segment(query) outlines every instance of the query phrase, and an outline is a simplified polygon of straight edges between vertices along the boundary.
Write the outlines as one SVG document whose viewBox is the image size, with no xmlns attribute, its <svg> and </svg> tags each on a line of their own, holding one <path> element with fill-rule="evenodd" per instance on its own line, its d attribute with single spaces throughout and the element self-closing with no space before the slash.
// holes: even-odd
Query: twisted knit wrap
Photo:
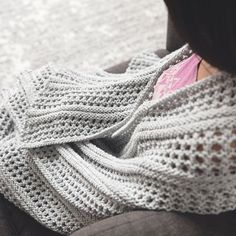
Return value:
<svg viewBox="0 0 236 236">
<path fill-rule="evenodd" d="M 133 60 L 126 73 L 118 75 L 97 71 L 89 73 L 73 72 L 48 66 L 38 70 L 21 74 L 15 88 L 2 91 L 0 109 L 0 191 L 4 196 L 44 225 L 59 233 L 68 234 L 93 222 L 106 217 L 135 209 L 175 210 L 181 212 L 193 212 L 201 214 L 216 214 L 236 208 L 236 106 L 235 102 L 236 90 L 236 78 L 224 72 L 195 83 L 179 90 L 156 101 L 152 101 L 153 87 L 161 73 L 166 69 L 193 54 L 186 44 L 185 46 L 162 59 L 157 58 L 152 54 L 145 53 Z"/>
</svg>

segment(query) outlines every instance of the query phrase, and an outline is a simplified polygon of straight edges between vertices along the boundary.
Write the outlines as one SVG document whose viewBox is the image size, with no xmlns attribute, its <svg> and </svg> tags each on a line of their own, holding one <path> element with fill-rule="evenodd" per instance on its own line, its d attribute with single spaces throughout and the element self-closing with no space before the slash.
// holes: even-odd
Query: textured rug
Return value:
<svg viewBox="0 0 236 236">
<path fill-rule="evenodd" d="M 13 84 L 17 74 L 26 69 L 34 69 L 50 62 L 75 70 L 87 70 L 93 68 L 106 68 L 129 58 L 141 51 L 148 50 L 154 50 L 165 46 L 166 23 L 166 10 L 162 0 L 66 0 L 0 0 L 0 87 L 5 87 Z"/>
</svg>

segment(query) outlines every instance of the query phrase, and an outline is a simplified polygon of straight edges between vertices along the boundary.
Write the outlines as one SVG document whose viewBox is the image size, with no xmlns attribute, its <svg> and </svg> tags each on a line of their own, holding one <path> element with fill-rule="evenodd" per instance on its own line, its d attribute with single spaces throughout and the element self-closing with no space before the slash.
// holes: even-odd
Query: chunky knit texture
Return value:
<svg viewBox="0 0 236 236">
<path fill-rule="evenodd" d="M 182 212 L 193 212 L 201 214 L 216 214 L 236 208 L 236 108 L 235 100 L 236 92 L 236 78 L 224 72 L 219 75 L 210 77 L 179 90 L 157 101 L 152 101 L 153 87 L 162 72 L 166 69 L 191 55 L 191 51 L 187 45 L 162 59 L 154 58 L 154 54 L 143 54 L 132 61 L 126 74 L 115 75 L 101 71 L 89 73 L 73 72 L 48 66 L 32 72 L 25 72 L 19 78 L 16 88 L 2 91 L 2 102 L 0 109 L 0 191 L 4 196 L 44 225 L 60 233 L 68 234 L 97 220 L 134 209 L 171 210 Z"/>
</svg>

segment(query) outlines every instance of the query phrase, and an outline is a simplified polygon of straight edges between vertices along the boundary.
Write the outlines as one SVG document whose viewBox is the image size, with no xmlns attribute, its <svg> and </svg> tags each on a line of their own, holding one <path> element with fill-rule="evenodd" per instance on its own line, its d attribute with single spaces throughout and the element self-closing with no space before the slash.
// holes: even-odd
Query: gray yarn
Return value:
<svg viewBox="0 0 236 236">
<path fill-rule="evenodd" d="M 132 58 L 131 62 L 130 62 L 128 67 L 126 71 L 126 73 L 136 73 L 136 72 L 144 69 L 148 67 L 152 66 L 157 63 L 160 59 L 157 54 L 154 54 L 156 53 L 145 51 L 147 52 L 143 52 Z"/>
<path fill-rule="evenodd" d="M 224 72 L 183 88 L 157 101 L 152 101 L 153 87 L 157 79 L 165 69 L 190 56 L 192 52 L 187 45 L 162 59 L 150 60 L 149 56 L 145 60 L 145 54 L 133 60 L 126 74 L 115 75 L 104 72 L 89 73 L 73 72 L 49 66 L 33 71 L 23 73 L 19 78 L 16 88 L 2 91 L 3 98 L 0 109 L 0 191 L 4 196 L 44 225 L 66 235 L 91 223 L 107 217 L 136 209 L 145 209 L 190 212 L 201 214 L 215 214 L 236 209 L 236 106 L 235 102 L 236 88 L 236 79 Z"/>
</svg>

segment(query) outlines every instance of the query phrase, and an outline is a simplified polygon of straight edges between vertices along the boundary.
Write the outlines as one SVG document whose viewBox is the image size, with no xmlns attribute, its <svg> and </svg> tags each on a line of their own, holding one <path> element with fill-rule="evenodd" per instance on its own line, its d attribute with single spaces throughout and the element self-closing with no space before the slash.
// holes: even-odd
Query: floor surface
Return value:
<svg viewBox="0 0 236 236">
<path fill-rule="evenodd" d="M 75 70 L 88 70 L 91 68 L 106 68 L 129 58 L 141 51 L 148 50 L 153 50 L 165 46 L 166 22 L 166 10 L 162 0 L 65 0 L 0 0 L 0 88 L 10 86 L 14 83 L 16 75 L 26 69 L 34 69 L 50 62 Z"/>
</svg>

